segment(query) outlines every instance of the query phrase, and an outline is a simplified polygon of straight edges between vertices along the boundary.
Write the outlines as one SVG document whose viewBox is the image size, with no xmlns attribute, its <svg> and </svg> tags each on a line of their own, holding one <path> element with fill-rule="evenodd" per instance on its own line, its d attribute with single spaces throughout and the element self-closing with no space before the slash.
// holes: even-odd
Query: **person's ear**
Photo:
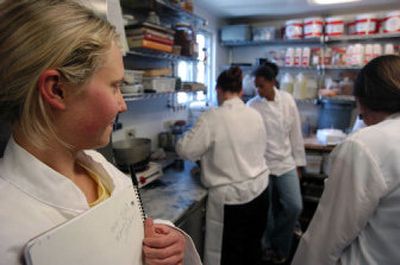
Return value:
<svg viewBox="0 0 400 265">
<path fill-rule="evenodd" d="M 44 71 L 40 76 L 37 85 L 40 94 L 44 102 L 48 104 L 53 108 L 60 110 L 65 110 L 65 99 L 64 101 L 65 93 L 64 88 L 60 82 L 61 74 L 56 70 L 49 69 Z"/>
</svg>

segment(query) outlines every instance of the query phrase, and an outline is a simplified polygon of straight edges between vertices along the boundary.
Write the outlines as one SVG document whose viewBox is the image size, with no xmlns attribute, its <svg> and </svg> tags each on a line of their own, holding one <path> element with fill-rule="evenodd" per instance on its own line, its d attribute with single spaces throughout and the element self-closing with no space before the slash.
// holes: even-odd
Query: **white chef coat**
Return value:
<svg viewBox="0 0 400 265">
<path fill-rule="evenodd" d="M 267 164 L 273 175 L 279 176 L 296 168 L 296 166 L 306 166 L 304 142 L 302 135 L 300 117 L 296 104 L 292 96 L 288 93 L 284 91 L 281 91 L 274 87 L 275 93 L 275 97 L 273 101 L 269 101 L 263 97 L 257 96 L 248 101 L 247 105 L 257 110 L 261 115 L 263 119 L 268 137 L 267 144 L 267 152 L 266 154 Z"/>
<path fill-rule="evenodd" d="M 11 137 L 5 151 L 4 156 L 0 161 L 0 265 L 19 265 L 23 264 L 22 250 L 25 245 L 30 239 L 86 211 L 90 208 L 85 196 L 77 186 L 66 177 L 55 171 L 43 163 L 20 146 Z M 112 197 L 125 188 L 132 185 L 130 179 L 111 164 L 99 153 L 94 151 L 84 151 L 79 154 L 79 161 L 97 173 L 105 187 L 111 192 Z M 190 238 L 186 235 L 185 264 L 202 264 Z"/>
<path fill-rule="evenodd" d="M 233 191 L 226 195 L 226 204 L 235 204 L 248 202 L 252 200 L 262 193 L 269 183 L 267 178 L 269 171 L 264 158 L 262 155 L 265 153 L 266 135 L 260 115 L 252 109 L 247 107 L 240 98 L 236 97 L 224 102 L 221 107 L 207 111 L 200 116 L 195 126 L 182 138 L 178 142 L 176 148 L 177 153 L 182 157 L 193 161 L 201 160 L 202 172 L 202 183 L 207 187 L 213 187 L 225 185 L 230 185 Z"/>
<path fill-rule="evenodd" d="M 373 126 L 367 127 L 349 136 L 343 143 L 336 147 L 331 156 L 329 177 L 318 207 L 307 231 L 301 241 L 291 265 L 340 265 L 400 265 L 400 132 L 400 114 L 396 114 Z"/>
<path fill-rule="evenodd" d="M 204 265 L 219 265 L 221 260 L 222 241 L 224 218 L 224 204 L 241 204 L 249 202 L 259 196 L 267 188 L 269 171 L 264 157 L 267 138 L 261 116 L 254 110 L 246 106 L 241 99 L 235 97 L 224 102 L 221 107 L 207 111 L 200 116 L 195 126 L 183 138 L 179 140 L 176 149 L 177 153 L 184 158 L 195 161 L 201 159 L 202 173 L 201 179 L 203 184 L 209 188 L 206 218 L 206 231 Z"/>
</svg>

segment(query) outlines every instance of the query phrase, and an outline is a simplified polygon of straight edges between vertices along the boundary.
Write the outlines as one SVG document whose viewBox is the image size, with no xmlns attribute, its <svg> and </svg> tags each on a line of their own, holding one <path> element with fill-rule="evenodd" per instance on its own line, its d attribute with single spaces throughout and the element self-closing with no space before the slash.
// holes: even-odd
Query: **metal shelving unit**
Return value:
<svg viewBox="0 0 400 265">
<path fill-rule="evenodd" d="M 224 46 L 231 47 L 249 46 L 276 45 L 294 45 L 305 44 L 303 45 L 310 44 L 323 44 L 323 38 L 311 38 L 309 39 L 300 39 L 292 40 L 278 39 L 274 40 L 256 41 L 234 41 L 224 42 L 220 43 Z"/>
<path fill-rule="evenodd" d="M 158 98 L 167 97 L 175 94 L 177 92 L 165 92 L 161 93 L 136 93 L 128 94 L 130 93 L 122 94 L 125 101 L 128 102 L 143 100 L 146 100 Z"/>
<path fill-rule="evenodd" d="M 177 55 L 165 52 L 163 52 L 155 50 L 143 48 L 136 48 L 127 52 L 127 56 L 137 56 L 155 59 L 174 61 L 182 60 L 187 61 L 197 62 L 199 61 L 197 58 L 185 56 Z"/>
<path fill-rule="evenodd" d="M 334 37 L 325 36 L 324 41 L 324 43 L 328 43 L 327 44 L 331 43 L 346 42 L 362 42 L 377 41 L 388 40 L 388 41 L 400 38 L 400 33 L 383 33 L 379 34 L 361 35 L 346 35 L 342 36 Z"/>
<path fill-rule="evenodd" d="M 161 18 L 165 23 L 173 24 L 185 22 L 190 24 L 196 27 L 200 27 L 207 24 L 207 21 L 203 18 L 184 9 L 177 5 L 170 2 L 166 0 L 150 0 L 146 1 L 140 0 L 122 0 L 121 2 L 123 9 L 129 11 L 133 10 L 142 12 L 143 14 L 149 11 L 155 11 L 159 14 L 163 14 Z"/>
</svg>

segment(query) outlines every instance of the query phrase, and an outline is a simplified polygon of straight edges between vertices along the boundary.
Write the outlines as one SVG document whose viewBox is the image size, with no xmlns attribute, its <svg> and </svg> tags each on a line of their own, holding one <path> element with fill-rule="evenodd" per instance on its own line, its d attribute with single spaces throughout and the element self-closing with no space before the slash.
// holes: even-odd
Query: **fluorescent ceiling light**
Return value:
<svg viewBox="0 0 400 265">
<path fill-rule="evenodd" d="M 360 0 L 309 0 L 310 3 L 315 4 L 323 5 L 332 4 L 340 4 L 353 2 L 362 1 Z"/>
</svg>

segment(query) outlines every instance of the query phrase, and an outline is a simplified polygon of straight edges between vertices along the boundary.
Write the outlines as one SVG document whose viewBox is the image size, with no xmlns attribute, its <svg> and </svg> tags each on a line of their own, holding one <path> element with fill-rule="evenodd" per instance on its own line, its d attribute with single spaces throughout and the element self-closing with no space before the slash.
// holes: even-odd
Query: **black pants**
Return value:
<svg viewBox="0 0 400 265">
<path fill-rule="evenodd" d="M 268 210 L 267 189 L 264 192 L 256 198 L 248 203 L 237 205 L 224 205 L 224 218 L 223 241 L 221 257 L 221 265 L 257 265 L 261 260 L 261 238 L 266 227 Z"/>
</svg>

